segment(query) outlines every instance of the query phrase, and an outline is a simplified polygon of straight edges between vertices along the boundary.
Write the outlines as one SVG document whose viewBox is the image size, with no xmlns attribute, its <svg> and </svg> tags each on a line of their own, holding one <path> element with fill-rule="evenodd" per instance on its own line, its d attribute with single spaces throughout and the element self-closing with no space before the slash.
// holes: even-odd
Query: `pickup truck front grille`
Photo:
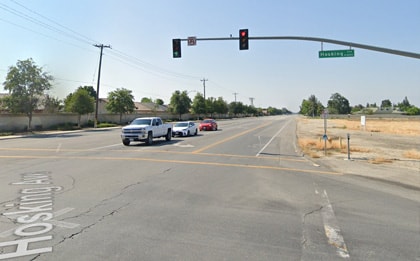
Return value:
<svg viewBox="0 0 420 261">
<path fill-rule="evenodd" d="M 122 133 L 126 138 L 138 138 L 140 136 L 145 134 L 145 131 L 144 130 L 134 129 L 129 129 L 127 130 L 123 130 Z"/>
</svg>

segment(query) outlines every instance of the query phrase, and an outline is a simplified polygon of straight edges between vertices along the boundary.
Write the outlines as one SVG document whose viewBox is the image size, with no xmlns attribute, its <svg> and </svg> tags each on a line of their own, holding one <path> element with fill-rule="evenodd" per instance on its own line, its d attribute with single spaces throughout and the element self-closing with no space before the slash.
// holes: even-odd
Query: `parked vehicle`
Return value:
<svg viewBox="0 0 420 261">
<path fill-rule="evenodd" d="M 197 135 L 198 131 L 197 127 L 195 123 L 191 121 L 186 121 L 184 122 L 180 122 L 176 123 L 173 127 L 172 134 L 173 138 L 175 136 L 184 136 Z"/>
<path fill-rule="evenodd" d="M 216 131 L 218 128 L 217 122 L 213 119 L 204 119 L 199 125 L 199 129 L 200 131 L 204 131 L 209 130 Z"/>
<path fill-rule="evenodd" d="M 131 122 L 131 124 L 122 128 L 121 138 L 124 145 L 127 146 L 133 141 L 137 141 L 146 142 L 147 146 L 153 144 L 153 139 L 163 137 L 168 141 L 170 141 L 172 137 L 172 131 L 173 127 L 172 124 L 164 124 L 160 117 L 147 117 L 145 118 L 138 118 Z"/>
</svg>

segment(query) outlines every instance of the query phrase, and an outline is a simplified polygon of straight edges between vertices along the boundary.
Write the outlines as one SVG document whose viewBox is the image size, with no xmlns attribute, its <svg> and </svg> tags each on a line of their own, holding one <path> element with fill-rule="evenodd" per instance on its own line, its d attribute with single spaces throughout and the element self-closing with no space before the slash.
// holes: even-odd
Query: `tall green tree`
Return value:
<svg viewBox="0 0 420 261">
<path fill-rule="evenodd" d="M 65 101 L 65 111 L 73 112 L 78 114 L 78 126 L 80 129 L 81 125 L 81 115 L 82 115 L 94 112 L 95 108 L 95 99 L 91 97 L 91 96 L 87 90 L 82 88 L 78 88 L 73 94 L 67 96 L 66 100 Z"/>
<path fill-rule="evenodd" d="M 28 130 L 32 130 L 32 118 L 34 110 L 41 104 L 42 98 L 46 93 L 46 91 L 52 88 L 51 82 L 54 78 L 44 71 L 42 67 L 38 67 L 35 63 L 32 58 L 28 59 L 23 61 L 19 60 L 16 65 L 10 67 L 6 77 L 6 81 L 3 83 L 4 89 L 9 91 L 10 96 L 7 96 L 3 101 L 9 110 L 14 113 L 23 113 L 27 115 L 28 119 Z"/>
<path fill-rule="evenodd" d="M 329 113 L 334 114 L 347 114 L 351 112 L 351 108 L 348 100 L 340 94 L 338 93 L 333 93 L 328 101 L 327 106 Z"/>
<path fill-rule="evenodd" d="M 215 98 L 213 97 L 208 97 L 205 102 L 206 106 L 206 110 L 207 114 L 210 113 L 210 117 L 213 118 L 213 114 L 215 113 Z"/>
<path fill-rule="evenodd" d="M 178 90 L 176 90 L 172 95 L 170 101 L 170 108 L 171 112 L 179 114 L 179 119 L 182 119 L 182 114 L 188 113 L 191 107 L 191 102 L 192 102 L 188 95 L 187 91 L 183 91 L 182 93 Z"/>
<path fill-rule="evenodd" d="M 300 107 L 300 113 L 304 115 L 315 117 L 316 116 L 320 116 L 324 109 L 324 107 L 321 102 L 317 99 L 315 95 L 309 95 L 311 96 L 307 99 L 309 100 L 304 99 Z"/>
<path fill-rule="evenodd" d="M 93 86 L 81 86 L 77 88 L 79 89 L 83 89 L 87 91 L 91 97 L 95 99 L 96 102 L 97 94 L 97 93 Z"/>
<path fill-rule="evenodd" d="M 242 114 L 244 111 L 244 106 L 242 102 L 231 102 L 229 105 L 229 111 L 230 113 L 235 115 L 240 114 Z"/>
<path fill-rule="evenodd" d="M 381 108 L 383 108 L 392 107 L 392 104 L 390 100 L 388 99 L 384 99 L 386 100 L 382 100 L 381 104 Z"/>
<path fill-rule="evenodd" d="M 407 95 L 403 100 L 403 101 L 397 104 L 397 105 L 401 111 L 406 111 L 412 107 L 412 106 L 409 101 L 407 97 Z"/>
<path fill-rule="evenodd" d="M 126 113 L 131 113 L 134 111 L 135 107 L 134 100 L 134 96 L 132 95 L 132 91 L 124 88 L 119 89 L 118 87 L 116 90 L 109 93 L 107 99 L 108 99 L 108 103 L 106 105 L 106 109 L 111 112 L 114 113 L 118 113 L 120 116 L 119 122 L 121 123 L 122 119 L 122 115 Z"/>
<path fill-rule="evenodd" d="M 227 114 L 229 110 L 228 105 L 228 103 L 222 98 L 224 97 L 218 97 L 218 98 L 214 103 L 214 109 L 215 113 L 222 114 Z"/>
<path fill-rule="evenodd" d="M 193 113 L 198 115 L 199 116 L 206 113 L 206 105 L 204 97 L 201 93 L 197 93 L 194 98 L 192 104 L 191 108 Z"/>
</svg>

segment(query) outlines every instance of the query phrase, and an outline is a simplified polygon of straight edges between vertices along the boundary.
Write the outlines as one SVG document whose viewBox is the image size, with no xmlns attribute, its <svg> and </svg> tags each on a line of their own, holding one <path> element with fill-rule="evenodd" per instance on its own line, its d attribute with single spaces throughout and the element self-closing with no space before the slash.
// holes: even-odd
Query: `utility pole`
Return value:
<svg viewBox="0 0 420 261">
<path fill-rule="evenodd" d="M 249 100 L 250 98 L 251 106 L 254 107 L 254 103 L 253 102 L 255 98 L 251 97 L 250 96 Z"/>
<path fill-rule="evenodd" d="M 233 93 L 233 94 L 235 98 L 235 104 L 237 100 L 236 98 L 238 93 L 234 92 L 236 93 Z"/>
<path fill-rule="evenodd" d="M 199 80 L 203 82 L 204 94 L 204 101 L 206 99 L 206 95 L 205 82 L 209 80 L 204 78 L 203 79 Z"/>
<path fill-rule="evenodd" d="M 95 117 L 94 128 L 97 128 L 98 118 L 98 113 L 99 95 L 100 80 L 101 72 L 101 67 L 103 51 L 103 48 L 111 48 L 111 46 L 110 45 L 96 44 L 93 46 L 100 48 L 100 58 L 99 63 L 98 78 L 97 83 L 96 98 L 96 102 Z"/>
</svg>

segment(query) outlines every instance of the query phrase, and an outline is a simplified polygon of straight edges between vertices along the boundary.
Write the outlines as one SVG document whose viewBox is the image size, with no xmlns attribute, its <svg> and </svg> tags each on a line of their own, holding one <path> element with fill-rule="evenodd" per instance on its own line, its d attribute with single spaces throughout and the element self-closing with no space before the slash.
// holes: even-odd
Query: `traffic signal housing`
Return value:
<svg viewBox="0 0 420 261">
<path fill-rule="evenodd" d="M 172 41 L 173 57 L 174 58 L 181 58 L 181 39 L 173 39 Z"/>
<path fill-rule="evenodd" d="M 242 50 L 248 50 L 249 48 L 249 42 L 248 33 L 248 29 L 240 29 L 239 32 L 239 49 Z"/>
</svg>

